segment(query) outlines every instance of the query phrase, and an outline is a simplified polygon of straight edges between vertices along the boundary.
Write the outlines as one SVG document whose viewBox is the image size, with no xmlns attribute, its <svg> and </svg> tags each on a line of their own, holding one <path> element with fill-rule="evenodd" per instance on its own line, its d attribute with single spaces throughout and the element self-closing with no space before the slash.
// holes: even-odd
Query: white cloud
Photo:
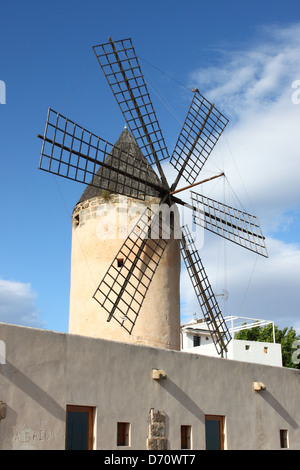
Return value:
<svg viewBox="0 0 300 470">
<path fill-rule="evenodd" d="M 0 322 L 22 325 L 32 327 L 44 327 L 39 316 L 39 310 L 35 304 L 37 295 L 32 289 L 30 284 L 7 280 L 0 279 Z"/>
<path fill-rule="evenodd" d="M 296 24 L 285 28 L 265 28 L 257 41 L 240 49 L 220 51 L 221 57 L 218 64 L 205 69 L 199 68 L 192 72 L 190 80 L 193 85 L 197 84 L 200 90 L 205 90 L 205 95 L 224 110 L 231 119 L 235 118 L 240 120 L 241 116 L 245 117 L 254 111 L 265 109 L 281 96 L 287 96 L 291 102 L 291 86 L 293 81 L 300 78 L 300 65 L 298 60 L 300 51 L 300 25 Z"/>
<path fill-rule="evenodd" d="M 219 294 L 225 286 L 230 293 L 226 304 L 220 299 L 220 305 L 227 315 L 231 314 L 273 320 L 283 326 L 293 326 L 299 329 L 300 279 L 300 245 L 299 234 L 292 234 L 296 244 L 284 243 L 284 234 L 291 230 L 292 222 L 299 217 L 300 201 L 299 179 L 300 171 L 300 106 L 292 103 L 293 81 L 300 78 L 300 23 L 284 28 L 265 28 L 254 43 L 238 50 L 223 51 L 220 63 L 206 69 L 198 68 L 191 73 L 191 82 L 230 119 L 230 123 L 205 166 L 200 179 L 207 173 L 224 170 L 229 184 L 216 183 L 205 185 L 197 191 L 209 196 L 258 216 L 265 235 L 270 256 L 267 260 L 227 242 L 224 250 L 224 242 L 216 236 L 205 235 L 205 242 L 200 254 L 215 292 Z M 183 316 L 199 312 L 187 273 L 183 271 L 182 280 Z M 221 258 L 226 258 L 226 262 L 221 268 Z"/>
</svg>

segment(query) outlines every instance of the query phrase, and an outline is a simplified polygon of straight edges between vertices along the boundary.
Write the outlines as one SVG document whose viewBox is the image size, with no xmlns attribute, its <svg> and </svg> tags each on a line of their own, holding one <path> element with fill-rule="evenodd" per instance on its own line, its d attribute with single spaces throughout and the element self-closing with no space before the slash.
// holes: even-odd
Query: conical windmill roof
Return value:
<svg viewBox="0 0 300 470">
<path fill-rule="evenodd" d="M 147 181 L 156 185 L 162 186 L 161 182 L 155 172 L 149 164 L 140 149 L 136 141 L 131 135 L 127 128 L 125 127 L 110 153 L 104 161 L 106 163 L 121 170 L 128 172 L 128 168 L 136 168 L 136 164 L 138 161 L 143 169 L 148 170 Z M 110 170 L 101 166 L 98 171 L 84 191 L 78 202 L 79 203 L 98 196 L 102 196 L 105 190 L 106 185 L 110 179 L 113 183 L 106 189 L 112 193 L 118 192 L 127 196 L 135 197 L 133 189 L 137 187 L 138 183 L 127 176 L 117 173 L 118 182 L 116 184 L 116 173 L 110 174 Z M 147 196 L 159 196 L 158 192 L 150 186 L 146 186 L 143 194 Z M 119 159 L 120 151 L 122 151 L 122 160 L 121 165 Z M 105 184 L 101 184 L 102 188 L 99 187 L 101 177 Z M 125 163 L 125 155 L 129 166 Z M 115 190 L 119 188 L 119 192 Z"/>
</svg>

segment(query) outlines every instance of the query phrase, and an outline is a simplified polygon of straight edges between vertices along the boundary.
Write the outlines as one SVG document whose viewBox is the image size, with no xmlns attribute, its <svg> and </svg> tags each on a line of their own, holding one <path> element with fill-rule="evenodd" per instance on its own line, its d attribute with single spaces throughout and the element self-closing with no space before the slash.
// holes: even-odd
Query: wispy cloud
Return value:
<svg viewBox="0 0 300 470">
<path fill-rule="evenodd" d="M 269 259 L 256 261 L 256 256 L 226 242 L 226 274 L 223 279 L 229 292 L 229 300 L 224 307 L 227 314 L 273 319 L 291 325 L 299 325 L 300 281 L 300 244 L 299 233 L 292 233 L 294 223 L 299 222 L 300 194 L 299 186 L 300 164 L 300 106 L 292 103 L 292 82 L 300 77 L 300 23 L 283 28 L 275 27 L 262 28 L 258 37 L 245 47 L 222 50 L 219 63 L 205 69 L 197 68 L 191 72 L 191 82 L 230 119 L 230 124 L 204 168 L 204 172 L 223 169 L 230 185 L 205 186 L 198 192 L 210 192 L 209 196 L 240 208 L 239 203 L 249 212 L 258 216 L 267 239 Z M 220 250 L 220 239 L 207 237 L 201 254 L 215 291 L 222 292 L 222 285 L 217 281 L 218 261 L 217 254 Z M 183 271 L 183 314 L 192 316 L 198 305 L 190 299 L 189 279 Z M 292 235 L 293 245 L 284 239 L 288 231 Z"/>
<path fill-rule="evenodd" d="M 0 279 L 0 322 L 40 328 L 44 326 L 40 318 L 40 313 L 36 305 L 37 294 L 32 289 L 31 284 L 7 280 Z"/>
<path fill-rule="evenodd" d="M 300 47 L 300 24 L 295 24 L 289 27 L 282 28 L 276 27 L 268 27 L 262 28 L 259 37 L 250 44 L 238 49 L 219 50 L 220 58 L 217 64 L 204 69 L 198 68 L 191 72 L 190 79 L 192 85 L 197 83 L 200 90 L 204 90 L 207 97 L 218 103 L 231 119 L 241 119 L 258 110 L 262 111 L 267 110 L 269 106 L 277 103 L 282 98 L 291 102 L 291 83 L 300 77 L 300 65 L 299 61 Z"/>
</svg>

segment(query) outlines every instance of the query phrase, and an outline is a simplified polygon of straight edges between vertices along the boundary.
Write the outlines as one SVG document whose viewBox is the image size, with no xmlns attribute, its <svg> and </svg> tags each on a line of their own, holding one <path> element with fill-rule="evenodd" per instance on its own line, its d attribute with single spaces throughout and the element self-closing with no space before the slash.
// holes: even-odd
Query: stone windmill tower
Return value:
<svg viewBox="0 0 300 470">
<path fill-rule="evenodd" d="M 164 206 L 171 208 L 180 204 L 192 211 L 194 224 L 264 257 L 268 256 L 264 237 L 256 217 L 191 190 L 191 205 L 177 197 L 178 193 L 224 175 L 223 173 L 201 181 L 196 181 L 203 167 L 227 125 L 228 119 L 196 89 L 192 90 L 193 98 L 171 157 L 161 131 L 131 39 L 114 41 L 110 38 L 108 43 L 93 47 L 96 56 L 130 130 L 125 129 L 114 146 L 55 111 L 49 109 L 44 135 L 38 135 L 43 141 L 40 163 L 41 169 L 88 185 L 73 212 L 70 309 L 69 332 L 73 333 L 164 348 L 179 349 L 180 306 L 179 293 L 180 254 L 184 261 L 203 315 L 208 326 L 218 354 L 223 355 L 231 338 L 230 334 L 187 224 L 177 229 L 178 218 L 175 209 L 169 224 L 172 235 L 162 229 Z M 160 163 L 168 159 L 176 171 L 175 181 L 170 186 Z M 180 179 L 185 179 L 190 185 L 177 189 Z M 127 230 L 138 215 L 138 219 L 132 230 Z"/>
<path fill-rule="evenodd" d="M 118 177 L 118 185 L 123 186 L 122 195 L 112 193 L 99 187 L 99 179 L 109 179 L 108 170 L 101 167 L 84 191 L 73 212 L 72 223 L 71 285 L 70 294 L 69 329 L 70 333 L 153 346 L 161 348 L 179 349 L 180 307 L 179 289 L 180 273 L 180 250 L 178 240 L 170 239 L 139 313 L 139 317 L 131 336 L 114 321 L 107 322 L 106 316 L 97 302 L 92 298 L 100 279 L 104 277 L 115 255 L 126 238 L 131 224 L 139 213 L 144 211 L 147 205 L 159 205 L 160 197 L 152 187 L 147 187 L 144 202 L 132 196 L 132 183 L 127 176 Z M 135 162 L 139 161 L 147 170 L 148 164 L 135 140 L 125 127 L 114 147 L 105 161 L 113 165 L 114 159 L 119 162 L 119 155 L 122 151 L 125 158 Z M 160 182 L 155 172 L 150 168 L 149 179 L 159 186 Z M 124 259 L 115 259 L 115 267 L 118 271 L 123 269 Z"/>
</svg>

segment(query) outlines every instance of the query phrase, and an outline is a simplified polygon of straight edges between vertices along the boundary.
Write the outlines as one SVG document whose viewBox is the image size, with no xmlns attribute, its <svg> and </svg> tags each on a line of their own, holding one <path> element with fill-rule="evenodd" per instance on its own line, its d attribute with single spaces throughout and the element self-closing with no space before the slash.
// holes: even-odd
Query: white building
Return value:
<svg viewBox="0 0 300 470">
<path fill-rule="evenodd" d="M 226 358 L 246 362 L 276 366 L 282 366 L 282 359 L 281 344 L 275 343 L 275 339 L 274 322 L 262 320 L 255 320 L 250 318 L 233 316 L 228 316 L 225 320 L 231 333 L 232 339 L 228 346 L 228 350 L 226 354 Z M 210 333 L 207 325 L 204 320 L 195 320 L 181 326 L 181 351 L 211 356 L 218 356 Z M 256 327 L 266 326 L 268 324 L 273 324 L 273 342 L 261 342 L 240 340 L 234 339 L 234 334 L 240 330 Z"/>
</svg>

